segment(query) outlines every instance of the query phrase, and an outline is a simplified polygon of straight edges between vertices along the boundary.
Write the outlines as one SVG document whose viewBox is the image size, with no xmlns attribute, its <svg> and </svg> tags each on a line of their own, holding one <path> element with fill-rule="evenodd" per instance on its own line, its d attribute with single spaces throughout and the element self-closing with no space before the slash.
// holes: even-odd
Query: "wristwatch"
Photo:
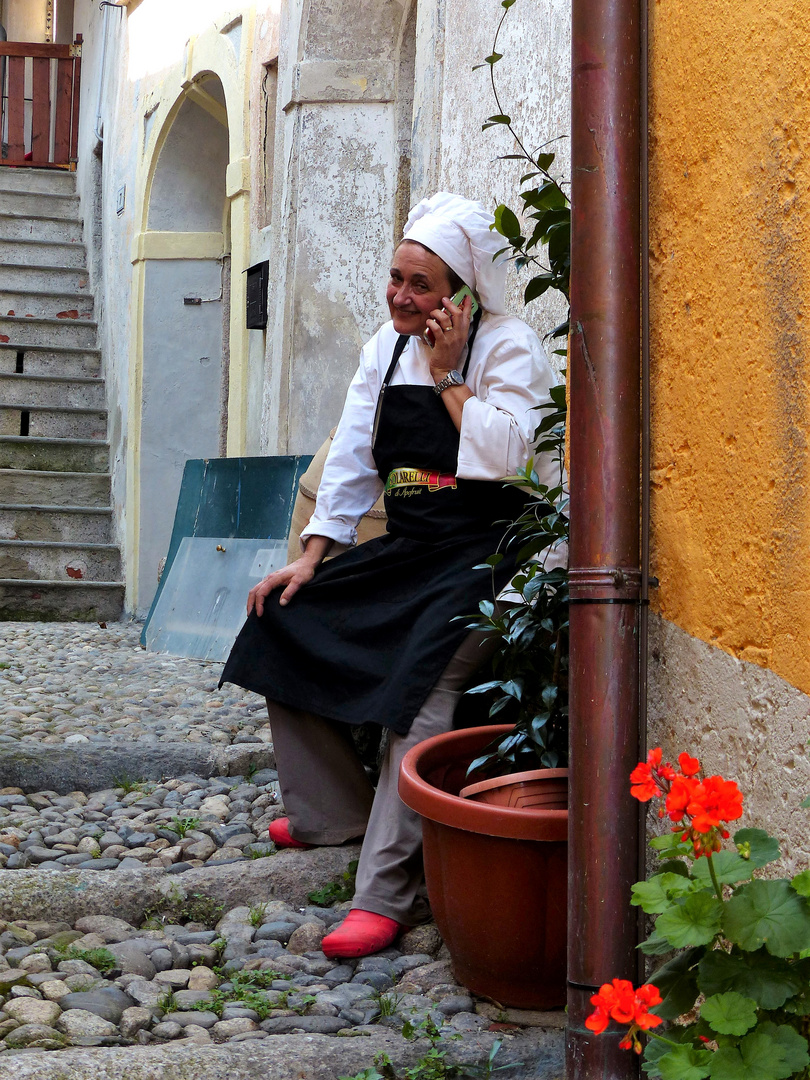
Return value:
<svg viewBox="0 0 810 1080">
<path fill-rule="evenodd" d="M 436 394 L 439 395 L 444 391 L 450 387 L 464 385 L 464 380 L 461 374 L 456 370 L 450 370 L 444 378 L 437 383 L 433 388 Z"/>
</svg>

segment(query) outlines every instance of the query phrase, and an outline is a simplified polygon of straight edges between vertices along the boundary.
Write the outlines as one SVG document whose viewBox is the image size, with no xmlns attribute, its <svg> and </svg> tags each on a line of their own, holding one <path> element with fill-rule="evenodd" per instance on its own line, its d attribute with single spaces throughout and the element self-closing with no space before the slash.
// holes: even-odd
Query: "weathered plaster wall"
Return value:
<svg viewBox="0 0 810 1080">
<path fill-rule="evenodd" d="M 673 0 L 651 6 L 651 289 L 653 409 L 653 570 L 662 582 L 654 600 L 661 614 L 690 634 L 736 657 L 766 667 L 802 691 L 810 691 L 810 604 L 808 598 L 807 330 L 805 317 L 810 236 L 809 170 L 806 149 L 810 102 L 806 57 L 810 48 L 810 9 L 800 0 L 778 0 L 766 5 L 740 5 L 728 0 L 710 0 L 699 7 Z"/>
<path fill-rule="evenodd" d="M 269 452 L 314 452 L 339 416 L 345 389 L 355 369 L 359 348 L 387 316 L 383 301 L 388 263 L 410 205 L 439 189 L 454 190 L 494 207 L 505 198 L 517 203 L 517 180 L 527 167 L 494 159 L 515 149 L 503 131 L 481 132 L 482 121 L 497 110 L 486 70 L 472 72 L 472 64 L 489 54 L 502 7 L 493 0 L 391 0 L 328 5 L 291 0 L 286 6 L 280 34 L 278 81 L 279 123 L 276 127 L 271 297 L 274 314 L 268 345 L 263 441 Z M 533 151 L 541 143 L 562 135 L 560 175 L 566 176 L 569 115 L 569 0 L 522 0 L 510 10 L 499 49 L 508 55 L 497 70 L 504 102 Z M 510 288 L 510 304 L 545 333 L 561 320 L 563 305 L 546 298 L 524 313 L 521 287 L 516 278 Z"/>
<path fill-rule="evenodd" d="M 250 388 L 263 381 L 263 349 L 252 350 L 244 322 L 244 268 L 250 264 L 250 117 L 253 23 L 256 12 L 272 27 L 277 23 L 277 0 L 233 5 L 221 0 L 175 0 L 169 9 L 161 0 L 133 0 L 126 10 L 103 9 L 90 0 L 76 0 L 76 30 L 86 33 L 78 186 L 97 264 L 93 268 L 109 402 L 114 498 L 118 535 L 126 553 L 127 609 L 143 613 L 155 585 L 152 554 L 139 555 L 142 535 L 169 531 L 175 506 L 165 494 L 157 505 L 150 491 L 150 464 L 143 456 L 144 404 L 158 389 L 181 410 L 184 406 L 185 361 L 174 363 L 189 343 L 182 295 L 218 295 L 222 254 L 229 250 L 232 264 L 230 313 L 225 336 L 230 357 L 230 392 L 227 405 L 228 453 L 245 453 L 251 416 Z M 176 263 L 172 287 L 164 296 L 147 286 L 147 265 L 153 259 Z M 105 144 L 99 149 L 94 133 L 101 68 L 101 44 L 106 20 L 108 51 L 100 105 Z M 196 349 L 198 364 L 222 338 L 218 303 L 202 307 L 211 326 L 207 347 Z M 159 307 L 169 294 L 179 307 L 175 320 Z M 254 392 L 252 425 L 258 432 L 261 395 Z M 126 206 L 120 217 L 116 212 L 116 193 L 126 186 Z M 207 453 L 219 453 L 218 439 L 210 440 L 210 423 L 204 439 Z M 159 437 L 164 425 L 146 417 L 146 432 Z M 165 355 L 155 352 L 154 332 L 166 337 Z M 221 407 L 219 381 L 210 402 L 215 411 Z M 224 143 L 211 137 L 212 126 L 225 134 Z M 193 437 L 182 453 L 196 456 Z M 177 449 L 167 437 L 164 448 L 170 456 Z M 179 117 L 183 121 L 172 139 L 173 122 Z M 166 170 L 158 168 L 164 148 Z M 151 382 L 157 371 L 164 381 Z"/>
<path fill-rule="evenodd" d="M 810 792 L 810 760 L 807 743 L 810 726 L 810 698 L 773 672 L 737 658 L 686 633 L 659 616 L 652 616 L 650 623 L 649 746 L 663 746 L 666 759 L 674 761 L 684 748 L 701 759 L 708 775 L 716 773 L 737 781 L 744 796 L 744 816 L 738 826 L 763 828 L 781 839 L 786 871 L 793 874 L 806 867 L 810 858 L 810 812 L 799 807 Z"/>
</svg>

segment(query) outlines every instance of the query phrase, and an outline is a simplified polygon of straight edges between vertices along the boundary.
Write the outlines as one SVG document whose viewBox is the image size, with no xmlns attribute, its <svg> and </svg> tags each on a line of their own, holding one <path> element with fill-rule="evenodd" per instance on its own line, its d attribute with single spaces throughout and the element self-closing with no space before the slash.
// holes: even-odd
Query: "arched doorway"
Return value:
<svg viewBox="0 0 810 1080">
<path fill-rule="evenodd" d="M 136 611 L 147 611 L 156 589 L 159 565 L 168 548 L 174 512 L 185 462 L 190 458 L 215 457 L 223 454 L 227 432 L 230 212 L 226 192 L 226 171 L 229 160 L 228 120 L 222 83 L 215 75 L 205 76 L 192 83 L 169 120 L 148 193 L 147 231 L 142 234 L 143 300 L 139 476 L 138 559 Z"/>
</svg>

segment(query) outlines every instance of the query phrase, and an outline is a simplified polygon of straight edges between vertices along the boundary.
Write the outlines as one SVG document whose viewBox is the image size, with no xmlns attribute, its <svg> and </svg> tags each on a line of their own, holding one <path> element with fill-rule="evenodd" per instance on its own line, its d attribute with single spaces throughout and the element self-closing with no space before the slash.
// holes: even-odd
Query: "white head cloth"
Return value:
<svg viewBox="0 0 810 1080">
<path fill-rule="evenodd" d="M 504 238 L 489 228 L 495 218 L 479 203 L 448 192 L 439 192 L 430 198 L 421 201 L 411 210 L 406 223 L 403 239 L 416 241 L 437 254 L 475 293 L 485 311 L 500 315 L 506 314 L 505 299 L 505 285 L 508 262 L 506 255 L 493 262 L 493 256 L 504 244 Z"/>
</svg>

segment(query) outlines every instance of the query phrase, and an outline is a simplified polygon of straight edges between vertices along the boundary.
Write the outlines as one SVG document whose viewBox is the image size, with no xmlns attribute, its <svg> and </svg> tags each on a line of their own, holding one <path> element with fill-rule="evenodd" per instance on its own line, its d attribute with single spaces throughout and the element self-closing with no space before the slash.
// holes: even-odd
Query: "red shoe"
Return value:
<svg viewBox="0 0 810 1080">
<path fill-rule="evenodd" d="M 352 909 L 338 928 L 323 939 L 321 943 L 321 949 L 328 958 L 338 958 L 361 957 L 375 953 L 391 946 L 405 926 L 385 916 L 359 909 Z"/>
<path fill-rule="evenodd" d="M 289 828 L 289 819 L 285 817 L 277 819 L 270 823 L 268 831 L 270 838 L 277 847 L 307 850 L 315 846 L 311 844 L 297 840 L 290 835 Z"/>
</svg>

